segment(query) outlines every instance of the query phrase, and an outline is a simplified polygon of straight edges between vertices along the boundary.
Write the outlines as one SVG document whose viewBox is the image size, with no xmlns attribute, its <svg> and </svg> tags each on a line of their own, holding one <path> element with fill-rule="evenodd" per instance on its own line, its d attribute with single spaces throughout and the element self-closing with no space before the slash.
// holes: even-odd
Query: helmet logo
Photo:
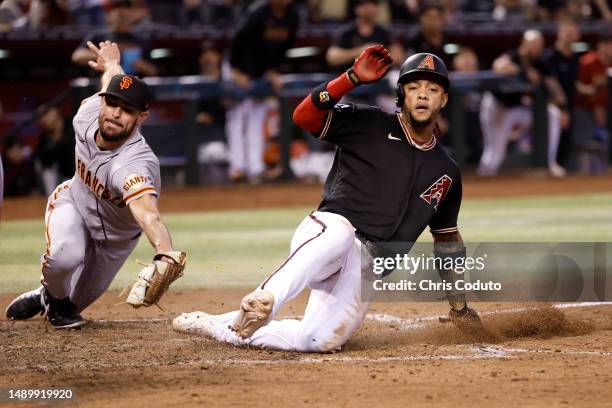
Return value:
<svg viewBox="0 0 612 408">
<path fill-rule="evenodd" d="M 119 85 L 120 89 L 123 90 L 128 88 L 132 85 L 133 79 L 128 76 L 124 76 L 121 80 L 120 84 Z"/>
<path fill-rule="evenodd" d="M 434 60 L 432 56 L 433 55 L 427 55 L 418 66 L 417 68 L 420 69 L 426 69 L 435 71 L 435 67 Z"/>
</svg>

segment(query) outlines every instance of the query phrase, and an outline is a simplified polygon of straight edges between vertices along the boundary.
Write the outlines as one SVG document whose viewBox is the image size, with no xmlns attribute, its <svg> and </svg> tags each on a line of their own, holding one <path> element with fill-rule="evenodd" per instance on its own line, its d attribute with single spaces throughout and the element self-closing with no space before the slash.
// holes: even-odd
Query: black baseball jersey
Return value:
<svg viewBox="0 0 612 408">
<path fill-rule="evenodd" d="M 579 65 L 579 55 L 573 52 L 571 56 L 567 56 L 562 53 L 556 48 L 554 47 L 545 51 L 544 58 L 552 74 L 558 81 L 564 92 L 567 99 L 567 106 L 571 108 L 574 106 L 575 94 L 575 83 L 578 79 Z"/>
<path fill-rule="evenodd" d="M 359 47 L 368 44 L 381 44 L 387 47 L 391 44 L 391 36 L 388 30 L 378 25 L 375 25 L 373 30 L 368 37 L 361 35 L 357 27 L 357 24 L 353 22 L 342 27 L 338 32 L 332 44 L 342 49 L 349 49 Z M 350 63 L 335 67 L 340 71 L 345 71 L 352 66 L 352 62 Z"/>
<path fill-rule="evenodd" d="M 495 91 L 493 93 L 494 97 L 506 107 L 512 107 L 521 105 L 524 94 L 523 92 L 507 92 Z M 517 49 L 509 51 L 506 54 L 512 62 L 518 65 L 519 69 L 517 76 L 526 82 L 528 82 L 527 73 L 527 67 L 523 62 L 519 54 Z M 528 64 L 529 66 L 537 70 L 542 77 L 542 81 L 546 77 L 550 77 L 552 73 L 545 59 L 541 57 Z"/>
<path fill-rule="evenodd" d="M 461 201 L 462 188 L 460 169 L 434 137 L 427 145 L 418 145 L 411 137 L 408 129 L 401 120 L 399 113 L 389 114 L 377 108 L 363 105 L 338 104 L 328 113 L 323 129 L 316 136 L 337 146 L 334 163 L 326 182 L 323 198 L 318 210 L 340 214 L 348 219 L 361 234 L 373 241 L 391 241 L 414 242 L 428 225 L 433 232 L 457 232 L 457 219 Z"/>
<path fill-rule="evenodd" d="M 296 35 L 300 16 L 291 4 L 287 5 L 283 16 L 277 16 L 273 11 L 270 2 L 262 0 L 254 3 L 250 6 L 244 18 L 241 22 L 234 36 L 230 49 L 230 65 L 247 74 L 252 78 L 261 78 L 268 69 L 279 69 L 281 64 L 285 59 L 286 52 L 293 45 Z"/>
</svg>

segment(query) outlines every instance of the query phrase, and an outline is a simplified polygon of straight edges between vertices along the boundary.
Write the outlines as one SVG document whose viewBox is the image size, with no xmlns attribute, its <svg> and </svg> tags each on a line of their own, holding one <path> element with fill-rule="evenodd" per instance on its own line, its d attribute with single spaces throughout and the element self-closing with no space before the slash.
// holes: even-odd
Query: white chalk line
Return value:
<svg viewBox="0 0 612 408">
<path fill-rule="evenodd" d="M 608 357 L 612 356 L 612 351 L 579 351 L 555 349 L 556 350 L 548 349 L 531 349 L 510 347 L 506 347 L 498 345 L 484 345 L 472 348 L 473 351 L 480 354 L 503 357 L 514 356 L 518 354 L 530 353 L 537 354 L 551 354 L 574 355 Z"/>
<path fill-rule="evenodd" d="M 3 370 L 8 372 L 38 370 L 46 372 L 55 369 L 67 370 L 65 369 L 102 368 L 117 369 L 155 367 L 186 366 L 208 366 L 231 365 L 249 366 L 266 365 L 290 365 L 305 364 L 303 365 L 338 363 L 350 364 L 365 363 L 378 363 L 412 361 L 441 361 L 476 360 L 500 358 L 515 358 L 509 353 L 503 356 L 500 352 L 496 354 L 492 353 L 440 355 L 417 355 L 372 357 L 356 357 L 340 356 L 336 357 L 331 354 L 319 357 L 304 357 L 295 359 L 281 358 L 268 360 L 264 359 L 211 359 L 169 362 L 115 363 L 97 363 L 86 367 L 82 363 L 72 364 L 64 362 L 58 367 L 51 367 L 43 364 L 13 367 Z"/>
<path fill-rule="evenodd" d="M 415 355 L 372 357 L 358 357 L 342 356 L 333 354 L 316 357 L 305 357 L 294 359 L 281 358 L 269 360 L 265 359 L 212 359 L 180 361 L 168 363 L 158 362 L 134 363 L 98 363 L 92 366 L 96 368 L 107 368 L 111 369 L 134 368 L 180 366 L 196 366 L 209 368 L 213 366 L 226 365 L 252 366 L 273 365 L 305 365 L 338 363 L 345 364 L 372 363 L 402 362 L 415 361 L 458 361 L 492 359 L 516 359 L 522 354 L 530 353 L 547 354 L 584 355 L 602 357 L 612 357 L 612 352 L 580 351 L 536 350 L 506 347 L 494 345 L 484 345 L 469 348 L 472 354 Z M 11 368 L 5 371 L 26 371 L 33 370 L 50 371 L 51 367 L 44 365 L 22 366 Z M 59 367 L 63 370 L 70 369 L 79 369 L 86 368 L 81 364 L 68 364 L 64 363 Z"/>
</svg>

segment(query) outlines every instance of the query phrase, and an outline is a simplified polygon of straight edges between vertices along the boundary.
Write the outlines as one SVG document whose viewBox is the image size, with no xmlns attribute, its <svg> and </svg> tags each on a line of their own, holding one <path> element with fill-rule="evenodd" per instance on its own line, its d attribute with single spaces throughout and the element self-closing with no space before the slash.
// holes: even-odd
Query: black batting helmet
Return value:
<svg viewBox="0 0 612 408">
<path fill-rule="evenodd" d="M 430 53 L 418 53 L 407 58 L 401 67 L 397 83 L 396 94 L 396 103 L 398 107 L 402 107 L 405 95 L 403 85 L 418 79 L 427 79 L 435 82 L 441 85 L 448 92 L 449 84 L 448 70 L 442 59 L 435 55 Z"/>
</svg>

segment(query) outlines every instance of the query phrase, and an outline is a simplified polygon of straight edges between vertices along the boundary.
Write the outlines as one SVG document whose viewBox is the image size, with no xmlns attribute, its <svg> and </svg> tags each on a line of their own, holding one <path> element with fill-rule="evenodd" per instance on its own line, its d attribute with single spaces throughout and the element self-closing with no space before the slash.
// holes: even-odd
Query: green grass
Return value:
<svg viewBox="0 0 612 408">
<path fill-rule="evenodd" d="M 310 209 L 304 208 L 176 214 L 165 214 L 164 219 L 172 234 L 176 249 L 188 251 L 189 259 L 185 276 L 174 284 L 178 287 L 246 287 L 256 285 L 282 262 L 288 253 L 289 244 L 293 231 Z M 612 241 L 612 194 L 594 195 L 466 200 L 463 205 L 459 223 L 464 240 L 472 242 L 485 241 L 551 241 Z M 0 232 L 0 292 L 17 292 L 35 287 L 40 274 L 39 258 L 45 247 L 43 218 L 37 220 L 3 222 Z M 122 288 L 135 278 L 140 268 L 135 259 L 147 261 L 153 256 L 148 241 L 143 238 L 114 281 L 112 288 Z M 430 241 L 429 234 L 425 233 L 421 240 Z"/>
</svg>

